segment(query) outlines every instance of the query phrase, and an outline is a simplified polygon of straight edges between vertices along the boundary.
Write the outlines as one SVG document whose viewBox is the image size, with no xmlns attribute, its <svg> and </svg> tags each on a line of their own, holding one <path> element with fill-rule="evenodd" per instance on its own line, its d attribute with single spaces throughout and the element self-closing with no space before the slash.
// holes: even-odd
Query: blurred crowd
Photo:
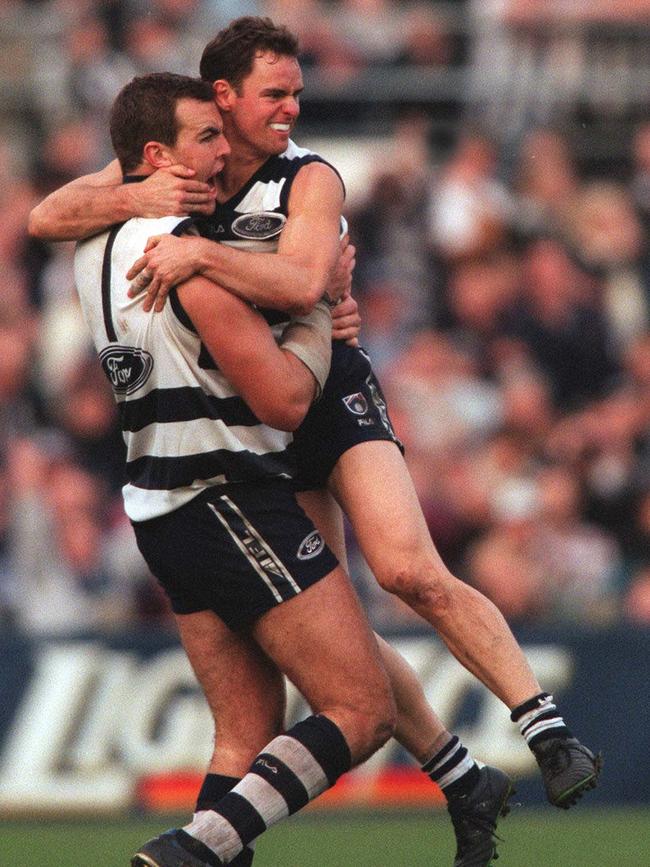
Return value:
<svg viewBox="0 0 650 867">
<path fill-rule="evenodd" d="M 365 188 L 351 200 L 347 215 L 358 251 L 355 289 L 363 317 L 362 342 L 373 356 L 434 539 L 451 570 L 492 598 L 513 624 L 650 622 L 650 118 L 631 127 L 616 173 L 605 174 L 583 163 L 562 123 L 526 114 L 500 139 L 488 116 L 460 121 L 446 150 L 432 146 L 430 113 L 412 107 L 401 114 Z M 49 191 L 111 159 L 105 121 L 113 96 L 133 75 L 152 70 L 196 71 L 202 47 L 212 33 L 238 14 L 267 14 L 290 25 L 302 38 L 305 65 L 343 83 L 365 68 L 460 68 L 478 54 L 471 28 L 459 32 L 458 19 L 477 4 L 335 0 L 220 0 L 5 0 L 0 3 L 0 76 L 7 99 L 0 111 L 0 196 L 5 223 L 0 242 L 3 290 L 0 294 L 0 624 L 37 635 L 169 622 L 167 607 L 141 559 L 121 506 L 123 450 L 113 399 L 90 347 L 72 283 L 72 244 L 42 245 L 25 234 L 28 211 Z M 396 601 L 376 588 L 351 540 L 353 573 L 377 627 L 407 626 L 417 620 Z M 512 2 L 521 17 L 537 3 Z"/>
</svg>

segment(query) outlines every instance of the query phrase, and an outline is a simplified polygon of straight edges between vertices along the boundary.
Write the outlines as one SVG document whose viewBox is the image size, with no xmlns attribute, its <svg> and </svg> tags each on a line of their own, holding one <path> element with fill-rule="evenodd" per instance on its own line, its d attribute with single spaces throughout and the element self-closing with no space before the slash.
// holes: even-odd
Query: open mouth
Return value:
<svg viewBox="0 0 650 867">
<path fill-rule="evenodd" d="M 291 129 L 291 124 L 287 123 L 271 123 L 270 126 L 274 131 L 288 134 Z"/>
</svg>

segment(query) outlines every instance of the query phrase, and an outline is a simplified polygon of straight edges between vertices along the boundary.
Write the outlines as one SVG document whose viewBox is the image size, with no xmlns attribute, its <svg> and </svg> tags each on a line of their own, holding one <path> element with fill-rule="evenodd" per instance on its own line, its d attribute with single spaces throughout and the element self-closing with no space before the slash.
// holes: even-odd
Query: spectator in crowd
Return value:
<svg viewBox="0 0 650 867">
<path fill-rule="evenodd" d="M 107 24 L 95 15 L 90 15 L 80 21 L 66 35 L 64 57 L 68 65 L 66 72 L 67 88 L 67 103 L 68 111 L 74 110 L 88 118 L 92 116 L 98 129 L 104 129 L 108 121 L 108 115 L 115 93 L 134 76 L 134 66 L 127 56 L 113 47 L 110 41 L 110 35 Z"/>
<path fill-rule="evenodd" d="M 552 383 L 556 406 L 567 408 L 601 395 L 616 372 L 616 367 L 610 352 L 610 341 L 606 323 L 589 277 L 572 259 L 561 244 L 551 239 L 541 239 L 529 245 L 524 255 L 520 298 L 509 308 L 507 334 L 524 342 L 536 362 Z"/>
<path fill-rule="evenodd" d="M 524 476 L 507 479 L 495 489 L 491 499 L 491 524 L 468 550 L 467 576 L 470 583 L 491 598 L 511 623 L 520 623 L 526 620 L 544 620 L 548 615 L 552 601 L 546 583 L 548 578 L 540 561 L 535 556 L 536 524 L 539 514 L 539 493 L 534 480 Z"/>
<path fill-rule="evenodd" d="M 636 575 L 627 592 L 624 599 L 623 613 L 626 620 L 631 623 L 640 626 L 646 627 L 650 626 L 650 568 L 645 568 Z"/>
<path fill-rule="evenodd" d="M 650 229 L 650 122 L 646 122 L 639 125 L 634 134 L 632 144 L 632 175 L 630 187 L 633 198 L 646 232 Z"/>
<path fill-rule="evenodd" d="M 452 262 L 465 258 L 484 255 L 495 250 L 507 240 L 513 215 L 513 201 L 510 193 L 497 176 L 498 154 L 495 143 L 483 133 L 468 131 L 462 134 L 448 161 L 443 167 L 431 193 L 430 212 L 430 233 L 431 242 L 444 260 Z"/>
<path fill-rule="evenodd" d="M 430 3 L 418 3 L 406 9 L 402 30 L 404 34 L 400 50 L 394 62 L 397 67 L 418 68 L 436 68 L 445 67 L 457 61 L 459 50 L 458 42 L 450 31 L 450 27 L 444 15 Z"/>
<path fill-rule="evenodd" d="M 515 224 L 517 233 L 524 238 L 530 239 L 536 236 L 558 234 L 568 223 L 568 215 L 579 189 L 580 183 L 577 169 L 568 140 L 560 131 L 549 127 L 535 127 L 525 133 L 515 154 L 512 170 L 512 184 L 515 195 Z"/>
<path fill-rule="evenodd" d="M 65 634 L 118 628 L 129 622 L 133 615 L 133 589 L 129 581 L 136 576 L 121 573 L 107 557 L 111 533 L 105 531 L 105 490 L 97 477 L 81 469 L 68 455 L 66 440 L 53 432 L 48 437 L 14 439 L 10 444 L 7 458 L 11 492 L 11 522 L 9 552 L 9 575 L 5 576 L 3 595 L 18 626 L 32 634 Z"/>
<path fill-rule="evenodd" d="M 576 196 L 565 227 L 565 236 L 576 252 L 580 260 L 600 275 L 601 303 L 604 315 L 608 321 L 608 330 L 615 342 L 622 350 L 635 338 L 646 332 L 650 324 L 650 287 L 643 281 L 648 271 L 647 250 L 640 218 L 634 206 L 632 195 L 621 183 L 599 180 L 585 184 Z"/>
<path fill-rule="evenodd" d="M 364 59 L 367 64 L 388 65 L 395 61 L 399 48 L 399 39 L 395 39 L 397 34 L 403 33 L 404 15 L 403 5 L 387 0 L 340 0 L 335 15 L 336 26 L 351 45 L 354 51 Z"/>
<path fill-rule="evenodd" d="M 615 611 L 613 600 L 621 580 L 622 564 L 620 549 L 614 538 L 597 526 L 586 523 L 582 517 L 582 505 L 578 479 L 570 468 L 558 465 L 545 468 L 537 474 L 539 512 L 538 516 L 539 526 L 535 534 L 535 558 L 539 563 L 546 577 L 544 590 L 547 597 L 547 607 L 558 618 L 594 623 L 611 621 Z"/>
<path fill-rule="evenodd" d="M 431 173 L 427 141 L 429 125 L 427 119 L 418 113 L 407 113 L 398 121 L 381 168 L 373 177 L 366 201 L 350 213 L 350 230 L 357 246 L 357 267 L 355 282 L 359 296 L 372 295 L 375 290 L 387 285 L 399 296 L 401 310 L 400 325 L 421 324 L 428 319 L 435 301 L 431 296 L 431 265 L 423 216 L 427 207 L 427 194 Z"/>
</svg>

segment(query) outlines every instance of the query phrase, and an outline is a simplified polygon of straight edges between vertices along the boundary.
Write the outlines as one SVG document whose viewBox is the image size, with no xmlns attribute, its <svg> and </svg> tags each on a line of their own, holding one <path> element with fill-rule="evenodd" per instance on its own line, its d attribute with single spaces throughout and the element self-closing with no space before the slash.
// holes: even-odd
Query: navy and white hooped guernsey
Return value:
<svg viewBox="0 0 650 867">
<path fill-rule="evenodd" d="M 192 230 L 189 218 L 168 217 L 160 219 L 135 218 L 78 244 L 75 256 L 75 277 L 85 319 L 116 398 L 127 452 L 127 483 L 123 490 L 126 514 L 134 521 L 145 521 L 178 509 L 208 487 L 231 482 L 256 482 L 276 478 L 290 478 L 293 471 L 288 449 L 292 435 L 263 425 L 206 355 L 200 339 L 178 303 L 167 303 L 161 313 L 144 313 L 141 298 L 129 299 L 126 274 L 135 260 L 140 257 L 149 236 L 164 233 L 182 234 Z"/>
</svg>

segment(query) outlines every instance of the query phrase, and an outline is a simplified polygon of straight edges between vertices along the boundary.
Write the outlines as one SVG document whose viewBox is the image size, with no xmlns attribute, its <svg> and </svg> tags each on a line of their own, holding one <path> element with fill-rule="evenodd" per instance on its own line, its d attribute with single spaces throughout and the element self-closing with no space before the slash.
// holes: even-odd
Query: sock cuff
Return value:
<svg viewBox="0 0 650 867">
<path fill-rule="evenodd" d="M 454 735 L 450 739 L 446 744 L 421 766 L 421 770 L 425 773 L 430 774 L 435 768 L 445 757 L 449 755 L 460 742 L 458 736 Z"/>
<path fill-rule="evenodd" d="M 351 753 L 346 740 L 338 726 L 328 718 L 322 715 L 313 715 L 293 726 L 285 735 L 298 741 L 310 752 L 321 767 L 327 778 L 329 786 L 333 785 L 340 776 L 351 768 Z"/>
<path fill-rule="evenodd" d="M 516 722 L 524 715 L 540 707 L 548 701 L 553 701 L 553 696 L 545 692 L 541 692 L 514 708 L 511 713 L 510 716 L 511 721 Z"/>
<path fill-rule="evenodd" d="M 196 807 L 196 811 L 212 809 L 227 793 L 231 791 L 241 778 L 218 774 L 208 773 L 204 779 L 200 790 L 197 796 Z"/>
</svg>

